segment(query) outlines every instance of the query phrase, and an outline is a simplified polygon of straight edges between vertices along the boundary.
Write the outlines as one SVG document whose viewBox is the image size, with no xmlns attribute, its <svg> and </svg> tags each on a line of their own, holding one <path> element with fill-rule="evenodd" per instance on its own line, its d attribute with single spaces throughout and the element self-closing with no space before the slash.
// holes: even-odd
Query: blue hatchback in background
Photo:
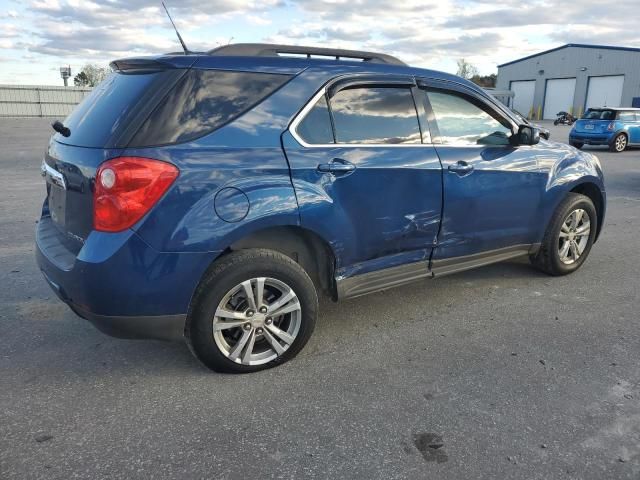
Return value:
<svg viewBox="0 0 640 480">
<path fill-rule="evenodd" d="M 569 136 L 570 144 L 579 149 L 586 145 L 607 145 L 612 152 L 622 152 L 629 146 L 640 146 L 640 108 L 606 108 L 589 108 L 581 119 L 577 120 L 572 129 Z"/>
<path fill-rule="evenodd" d="M 275 366 L 297 355 L 311 335 L 317 318 L 319 292 L 337 300 L 378 292 L 419 279 L 441 276 L 513 258 L 528 257 L 536 267 L 552 275 L 570 274 L 582 266 L 601 230 L 607 204 L 599 159 L 569 146 L 540 139 L 539 132 L 471 82 L 449 74 L 409 67 L 398 59 L 381 53 L 263 44 L 224 45 L 210 52 L 118 60 L 112 63 L 113 71 L 62 123 L 57 121 L 42 166 L 47 192 L 36 234 L 38 264 L 51 287 L 72 310 L 110 335 L 132 338 L 184 339 L 198 359 L 212 369 L 227 372 L 248 372 Z"/>
</svg>

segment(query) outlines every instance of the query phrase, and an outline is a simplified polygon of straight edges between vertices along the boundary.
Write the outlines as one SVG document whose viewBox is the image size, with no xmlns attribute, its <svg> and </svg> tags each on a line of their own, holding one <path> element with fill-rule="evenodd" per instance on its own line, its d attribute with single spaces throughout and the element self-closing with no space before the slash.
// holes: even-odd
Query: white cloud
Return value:
<svg viewBox="0 0 640 480">
<path fill-rule="evenodd" d="M 386 0 L 201 0 L 169 0 L 168 7 L 191 50 L 206 50 L 229 41 L 263 41 L 384 51 L 419 66 L 455 69 L 455 60 L 464 57 L 479 67 L 482 73 L 492 73 L 498 64 L 565 43 L 576 42 L 640 46 L 640 31 L 636 28 L 637 0 L 584 0 L 564 3 L 560 9 L 552 0 L 532 0 L 524 3 L 520 0 L 408 0 L 392 5 Z M 15 52 L 15 59 L 26 53 L 48 59 L 51 63 L 96 61 L 105 63 L 116 57 L 151 54 L 179 50 L 175 35 L 158 0 L 33 0 L 0 14 L 0 49 Z M 602 14 L 614 10 L 615 15 Z"/>
<path fill-rule="evenodd" d="M 262 25 L 260 26 L 269 25 L 273 22 L 271 20 L 262 16 L 256 15 L 247 15 L 246 18 L 249 23 L 256 25 Z"/>
</svg>

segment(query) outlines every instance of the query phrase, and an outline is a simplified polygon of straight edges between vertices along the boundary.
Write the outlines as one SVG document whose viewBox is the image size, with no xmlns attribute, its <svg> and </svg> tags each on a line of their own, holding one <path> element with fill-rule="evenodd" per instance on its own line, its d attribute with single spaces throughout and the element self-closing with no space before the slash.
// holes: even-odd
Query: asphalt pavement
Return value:
<svg viewBox="0 0 640 480">
<path fill-rule="evenodd" d="M 282 367 L 255 374 L 239 376 L 214 374 L 200 365 L 183 344 L 110 339 L 60 303 L 41 277 L 34 260 L 34 230 L 45 191 L 39 168 L 50 131 L 48 119 L 0 119 L 0 479 L 284 478 L 385 479 L 640 479 L 640 275 L 640 149 L 616 154 L 594 147 L 606 174 L 608 211 L 603 232 L 582 269 L 568 277 L 552 278 L 533 270 L 525 261 L 509 262 L 334 304 L 323 300 L 316 332 L 300 356 Z M 551 127 L 552 139 L 566 141 L 570 127 Z"/>
</svg>

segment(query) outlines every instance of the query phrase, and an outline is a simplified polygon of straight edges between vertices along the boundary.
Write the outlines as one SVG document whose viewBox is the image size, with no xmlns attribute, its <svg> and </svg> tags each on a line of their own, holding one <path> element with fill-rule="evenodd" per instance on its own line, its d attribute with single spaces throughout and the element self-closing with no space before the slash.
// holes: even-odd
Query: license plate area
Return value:
<svg viewBox="0 0 640 480">
<path fill-rule="evenodd" d="M 584 126 L 585 130 L 592 130 L 594 129 L 594 125 L 592 124 L 588 124 Z"/>
<path fill-rule="evenodd" d="M 48 182 L 49 188 L 49 194 L 48 198 L 49 202 L 49 210 L 53 221 L 59 226 L 64 227 L 65 225 L 66 199 L 66 191 L 52 182 Z"/>
</svg>

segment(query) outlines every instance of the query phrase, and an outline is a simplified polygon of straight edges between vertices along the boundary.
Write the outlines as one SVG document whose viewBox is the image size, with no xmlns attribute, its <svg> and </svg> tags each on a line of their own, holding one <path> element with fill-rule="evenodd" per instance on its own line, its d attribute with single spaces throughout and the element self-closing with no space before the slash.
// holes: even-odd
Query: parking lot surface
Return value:
<svg viewBox="0 0 640 480">
<path fill-rule="evenodd" d="M 0 479 L 271 478 L 454 479 L 506 478 L 513 479 L 640 479 L 640 149 L 617 154 L 595 147 L 605 172 L 609 207 L 604 230 L 585 265 L 573 275 L 554 279 L 531 269 L 525 261 L 510 262 L 334 304 L 323 300 L 317 330 L 305 350 L 289 364 L 264 372 L 241 376 L 218 375 L 203 368 L 182 344 L 112 339 L 100 333 L 58 301 L 42 279 L 34 260 L 34 229 L 45 191 L 38 169 L 51 130 L 47 119 L 0 119 Z M 566 142 L 570 126 L 551 127 L 552 139 Z"/>
</svg>

